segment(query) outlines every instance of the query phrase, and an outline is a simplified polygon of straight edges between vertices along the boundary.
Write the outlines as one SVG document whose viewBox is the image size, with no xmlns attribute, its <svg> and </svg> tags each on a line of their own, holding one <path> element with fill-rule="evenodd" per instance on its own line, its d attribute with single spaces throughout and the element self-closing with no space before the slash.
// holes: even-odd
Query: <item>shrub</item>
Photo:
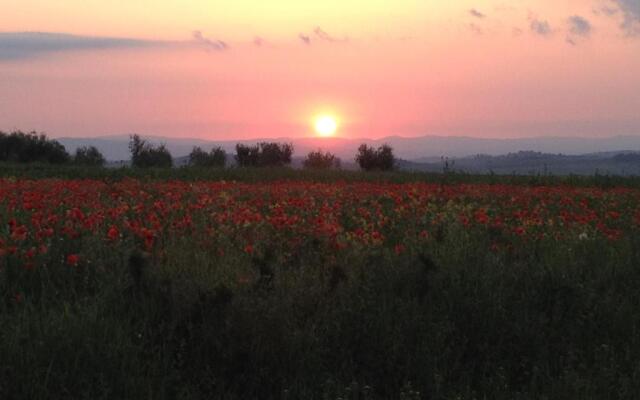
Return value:
<svg viewBox="0 0 640 400">
<path fill-rule="evenodd" d="M 303 163 L 304 168 L 311 169 L 330 169 L 334 168 L 339 169 L 341 164 L 340 159 L 335 156 L 329 152 L 324 153 L 320 150 L 309 153 Z"/>
<path fill-rule="evenodd" d="M 239 166 L 246 167 L 280 167 L 290 164 L 293 152 L 293 145 L 289 143 L 263 142 L 252 146 L 240 144 L 236 144 L 236 160 Z"/>
<path fill-rule="evenodd" d="M 138 135 L 131 135 L 129 146 L 132 157 L 132 166 L 140 168 L 153 167 L 158 167 L 169 168 L 173 166 L 172 156 L 164 144 L 157 146 L 152 145 Z"/>
<path fill-rule="evenodd" d="M 209 153 L 208 153 L 201 148 L 196 146 L 189 155 L 189 165 L 199 167 L 224 167 L 226 163 L 226 158 L 227 156 L 225 150 L 220 147 L 215 147 L 211 149 Z"/>
<path fill-rule="evenodd" d="M 75 164 L 89 166 L 96 166 L 100 167 L 104 165 L 106 161 L 104 157 L 98 149 L 94 146 L 83 146 L 76 149 L 75 155 L 73 160 Z"/>
<path fill-rule="evenodd" d="M 379 147 L 377 150 L 363 143 L 359 148 L 355 160 L 363 170 L 368 171 L 377 170 L 388 171 L 393 169 L 395 164 L 395 157 L 393 154 L 393 150 L 389 145 L 385 144 Z"/>
<path fill-rule="evenodd" d="M 16 131 L 9 134 L 0 132 L 0 161 L 21 162 L 19 163 L 42 162 L 56 164 L 61 164 L 66 163 L 71 159 L 64 146 L 55 140 L 49 139 L 43 134 L 38 134 L 35 132 L 25 133 L 20 131 Z"/>
</svg>

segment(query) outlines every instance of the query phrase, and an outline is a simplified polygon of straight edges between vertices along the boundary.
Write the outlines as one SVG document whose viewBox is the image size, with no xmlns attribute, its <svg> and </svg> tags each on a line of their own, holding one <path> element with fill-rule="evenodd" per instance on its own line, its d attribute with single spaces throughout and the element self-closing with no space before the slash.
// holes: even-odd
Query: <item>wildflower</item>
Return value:
<svg viewBox="0 0 640 400">
<path fill-rule="evenodd" d="M 66 263 L 71 266 L 77 266 L 79 262 L 80 258 L 78 254 L 69 254 L 66 259 Z"/>
<path fill-rule="evenodd" d="M 116 227 L 112 225 L 109 229 L 107 233 L 107 236 L 109 240 L 114 241 L 118 239 L 120 234 L 117 228 L 118 227 Z"/>
</svg>

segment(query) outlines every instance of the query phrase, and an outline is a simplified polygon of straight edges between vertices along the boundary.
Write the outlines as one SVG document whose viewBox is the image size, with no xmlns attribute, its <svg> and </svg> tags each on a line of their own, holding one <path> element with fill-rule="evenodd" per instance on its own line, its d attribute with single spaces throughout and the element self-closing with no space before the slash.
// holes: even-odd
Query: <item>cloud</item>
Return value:
<svg viewBox="0 0 640 400">
<path fill-rule="evenodd" d="M 568 20 L 569 27 L 569 31 L 574 35 L 582 37 L 589 37 L 592 31 L 592 26 L 590 22 L 586 19 L 580 16 L 576 15 L 575 16 L 571 16 Z"/>
<path fill-rule="evenodd" d="M 468 25 L 468 26 L 471 31 L 472 32 L 477 35 L 483 35 L 484 33 L 483 29 L 479 26 L 473 23 L 472 23 Z"/>
<path fill-rule="evenodd" d="M 313 30 L 312 34 L 301 33 L 297 36 L 305 45 L 310 45 L 314 39 L 331 43 L 345 43 L 349 41 L 349 37 L 338 38 L 334 37 L 324 30 L 319 26 L 318 26 Z"/>
<path fill-rule="evenodd" d="M 640 35 L 640 0 L 612 0 L 619 8 L 623 14 L 623 21 L 621 27 L 627 34 L 627 35 L 634 36 Z"/>
<path fill-rule="evenodd" d="M 531 21 L 530 28 L 533 32 L 541 36 L 549 36 L 552 32 L 549 22 L 545 20 L 541 20 L 534 17 Z"/>
<path fill-rule="evenodd" d="M 225 42 L 220 40 L 214 39 L 210 39 L 204 36 L 201 31 L 195 30 L 192 34 L 193 41 L 197 44 L 203 47 L 209 51 L 223 51 L 228 49 L 229 45 Z"/>
<path fill-rule="evenodd" d="M 569 32 L 566 39 L 566 42 L 573 46 L 575 46 L 579 43 L 579 39 L 586 39 L 590 36 L 593 29 L 591 23 L 587 20 L 580 16 L 576 15 L 572 16 L 567 20 Z"/>
<path fill-rule="evenodd" d="M 302 33 L 301 32 L 298 36 L 298 37 L 304 44 L 309 45 L 311 44 L 311 37 Z"/>
<path fill-rule="evenodd" d="M 486 17 L 486 15 L 474 8 L 469 10 L 469 14 L 474 17 L 482 19 Z"/>
<path fill-rule="evenodd" d="M 347 42 L 348 38 L 347 37 L 341 38 L 336 38 L 332 36 L 325 31 L 320 27 L 318 26 L 313 31 L 316 36 L 317 37 L 322 40 L 330 42 Z"/>
<path fill-rule="evenodd" d="M 44 55 L 56 53 L 97 50 L 141 48 L 165 45 L 165 42 L 125 38 L 99 37 L 75 35 L 62 33 L 38 32 L 0 32 L 0 61 L 5 60 L 19 60 L 28 59 Z"/>
<path fill-rule="evenodd" d="M 619 11 L 619 9 L 613 7 L 605 6 L 607 5 L 592 9 L 595 15 L 600 15 L 602 14 L 610 17 L 616 15 Z"/>
</svg>

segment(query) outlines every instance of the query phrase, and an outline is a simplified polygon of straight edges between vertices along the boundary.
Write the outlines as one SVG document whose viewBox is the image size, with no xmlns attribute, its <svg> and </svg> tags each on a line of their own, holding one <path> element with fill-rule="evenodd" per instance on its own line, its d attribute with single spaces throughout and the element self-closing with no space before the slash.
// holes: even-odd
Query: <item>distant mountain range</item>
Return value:
<svg viewBox="0 0 640 400">
<path fill-rule="evenodd" d="M 603 152 L 581 155 L 561 155 L 527 151 L 498 156 L 480 155 L 454 159 L 443 159 L 438 162 L 421 162 L 398 160 L 398 168 L 405 170 L 428 172 L 441 172 L 445 170 L 470 173 L 485 174 L 493 173 L 497 174 L 542 175 L 567 175 L 571 174 L 582 175 L 604 174 L 615 175 L 640 175 L 640 152 L 625 151 L 617 152 Z"/>
<path fill-rule="evenodd" d="M 234 153 L 236 143 L 250 144 L 262 141 L 292 142 L 294 146 L 296 156 L 302 157 L 310 151 L 320 148 L 335 154 L 345 161 L 353 159 L 360 144 L 364 143 L 375 146 L 386 143 L 392 146 L 397 157 L 417 162 L 437 162 L 441 157 L 458 158 L 480 155 L 494 156 L 527 151 L 553 154 L 578 155 L 609 152 L 632 151 L 640 151 L 640 136 L 620 136 L 601 138 L 540 137 L 536 138 L 492 139 L 441 136 L 403 137 L 393 136 L 375 140 L 367 139 L 328 138 L 286 138 L 222 141 L 185 138 L 175 138 L 151 136 L 144 137 L 154 143 L 165 143 L 175 158 L 187 156 L 194 146 L 199 146 L 206 150 L 214 146 L 220 146 L 230 153 Z M 120 135 L 91 138 L 56 138 L 72 153 L 78 146 L 95 145 L 109 161 L 127 160 L 130 158 L 128 146 L 129 135 Z"/>
</svg>

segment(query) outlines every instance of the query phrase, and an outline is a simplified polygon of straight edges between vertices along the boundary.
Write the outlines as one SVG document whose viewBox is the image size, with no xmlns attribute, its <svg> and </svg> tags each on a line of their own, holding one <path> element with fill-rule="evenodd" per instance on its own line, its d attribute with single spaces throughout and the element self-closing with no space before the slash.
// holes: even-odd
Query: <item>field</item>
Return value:
<svg viewBox="0 0 640 400">
<path fill-rule="evenodd" d="M 562 399 L 632 399 L 640 392 L 640 191 L 636 180 L 609 178 L 484 177 L 395 174 L 324 173 L 242 170 L 196 174 L 187 170 L 144 172 L 19 169 L 1 169 L 0 192 L 0 399 L 106 398 L 129 399 Z"/>
</svg>

